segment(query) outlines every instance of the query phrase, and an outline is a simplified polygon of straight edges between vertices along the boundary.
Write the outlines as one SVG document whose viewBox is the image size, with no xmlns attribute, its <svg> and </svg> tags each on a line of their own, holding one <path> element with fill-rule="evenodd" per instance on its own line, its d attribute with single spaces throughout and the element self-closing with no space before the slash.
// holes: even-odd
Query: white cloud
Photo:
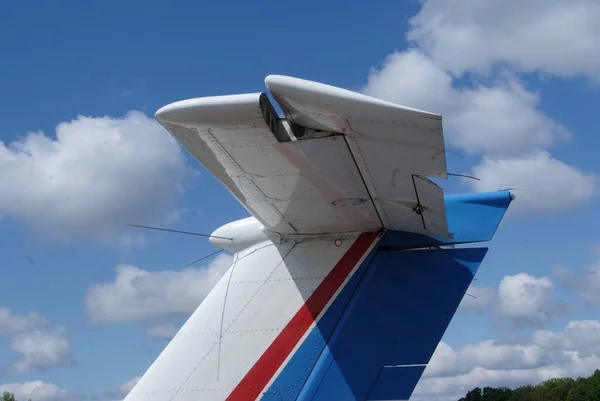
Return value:
<svg viewBox="0 0 600 401">
<path fill-rule="evenodd" d="M 12 338 L 10 345 L 11 349 L 16 352 L 22 354 L 22 358 L 13 365 L 14 372 L 25 373 L 35 370 L 45 370 L 57 366 L 66 365 L 72 362 L 72 358 L 71 349 L 68 341 L 65 336 L 65 329 L 62 327 L 58 327 L 53 331 L 44 331 L 38 330 L 31 332 L 20 334 Z"/>
<path fill-rule="evenodd" d="M 4 392 L 9 392 L 14 394 L 16 399 L 20 401 L 30 399 L 34 401 L 63 401 L 71 399 L 68 391 L 59 387 L 54 384 L 38 380 L 34 381 L 15 383 L 0 384 L 0 394 Z"/>
<path fill-rule="evenodd" d="M 546 323 L 560 311 L 560 308 L 555 297 L 554 285 L 551 279 L 547 277 L 534 277 L 526 273 L 521 273 L 511 276 L 505 276 L 500 283 L 498 291 L 499 303 L 499 311 L 505 317 L 512 319 L 515 323 L 519 323 L 536 326 Z"/>
<path fill-rule="evenodd" d="M 583 299 L 593 304 L 600 304 L 600 262 L 586 268 L 582 275 L 578 276 L 573 270 L 561 267 L 554 268 L 554 276 L 558 282 L 574 292 Z"/>
<path fill-rule="evenodd" d="M 156 272 L 150 272 L 131 265 L 121 265 L 117 267 L 115 280 L 107 283 L 96 284 L 88 288 L 86 299 L 86 311 L 89 318 L 95 323 L 113 323 L 134 321 L 151 320 L 171 316 L 188 314 L 197 308 L 200 303 L 229 267 L 232 260 L 230 256 L 221 253 L 207 267 L 187 268 L 181 271 L 167 270 Z"/>
<path fill-rule="evenodd" d="M 446 114 L 455 112 L 461 108 L 457 101 L 459 94 L 452 86 L 453 82 L 452 77 L 433 63 L 431 59 L 415 48 L 402 52 L 397 52 L 388 56 L 381 67 L 372 69 L 368 77 L 367 84 L 362 90 L 365 94 L 408 106 L 432 112 Z"/>
<path fill-rule="evenodd" d="M 129 393 L 134 387 L 141 378 L 141 376 L 136 376 L 124 382 L 119 388 L 121 393 L 122 397 L 126 397 Z"/>
<path fill-rule="evenodd" d="M 519 328 L 538 327 L 549 322 L 554 318 L 570 312 L 565 304 L 558 299 L 555 292 L 555 286 L 553 280 L 548 277 L 535 277 L 525 273 L 504 276 L 497 288 L 480 287 L 472 284 L 465 293 L 472 295 L 465 295 L 459 307 L 458 312 L 491 312 L 494 319 L 494 325 L 498 328 L 514 330 Z"/>
<path fill-rule="evenodd" d="M 597 177 L 593 174 L 585 173 L 574 167 L 553 158 L 548 152 L 540 150 L 524 156 L 507 158 L 484 157 L 482 161 L 472 169 L 471 174 L 478 177 L 480 181 L 470 180 L 466 181 L 475 191 L 485 191 L 506 188 L 518 188 L 533 192 L 539 195 L 522 192 L 518 192 L 518 198 L 511 206 L 511 213 L 530 211 L 552 212 L 567 211 L 583 205 L 591 199 L 597 192 Z"/>
<path fill-rule="evenodd" d="M 526 384 L 534 384 L 554 377 L 566 377 L 589 376 L 600 364 L 600 321 L 572 321 L 563 331 L 557 332 L 546 330 L 540 330 L 533 333 L 529 341 L 522 344 L 516 343 L 503 343 L 490 340 L 468 345 L 456 350 L 444 342 L 440 343 L 415 391 L 413 399 L 443 400 L 463 397 L 471 388 L 488 386 L 493 387 L 504 386 L 513 387 Z"/>
<path fill-rule="evenodd" d="M 503 344 L 490 340 L 474 344 L 469 344 L 457 351 L 444 342 L 440 342 L 435 356 L 430 363 L 423 377 L 445 377 L 465 374 L 477 368 L 492 369 L 511 369 L 515 367 L 522 368 L 536 368 L 546 362 L 544 352 L 541 348 L 534 344 Z"/>
<path fill-rule="evenodd" d="M 163 340 L 169 340 L 173 338 L 177 333 L 179 329 L 172 324 L 164 324 L 160 325 L 156 325 L 151 327 L 146 330 L 146 335 L 151 338 Z"/>
<path fill-rule="evenodd" d="M 60 123 L 56 128 L 56 139 L 41 133 L 28 133 L 25 137 L 6 146 L 0 141 L 0 214 L 13 217 L 27 223 L 36 234 L 55 241 L 63 241 L 80 238 L 89 238 L 112 241 L 116 233 L 121 232 L 126 223 L 163 222 L 174 207 L 177 197 L 182 193 L 186 169 L 185 160 L 178 144 L 157 122 L 139 112 L 131 112 L 121 119 L 107 117 L 95 118 L 81 116 L 72 121 Z"/>
<path fill-rule="evenodd" d="M 451 76 L 420 51 L 414 49 L 390 55 L 381 68 L 372 70 L 369 76 L 367 85 L 362 89 L 366 94 L 404 105 L 442 114 L 445 134 L 450 143 L 472 153 L 482 152 L 508 154 L 519 154 L 535 147 L 548 147 L 558 140 L 570 138 L 570 134 L 567 129 L 538 110 L 539 98 L 537 94 L 528 91 L 516 78 L 508 76 L 497 79 L 494 86 L 479 84 L 471 88 L 466 87 L 456 88 Z"/>
<path fill-rule="evenodd" d="M 557 141 L 570 138 L 571 134 L 566 128 L 538 110 L 539 100 L 538 95 L 528 91 L 518 80 L 512 78 L 505 82 L 499 82 L 493 87 L 478 85 L 473 89 L 465 89 L 460 92 L 461 110 L 446 116 L 447 126 L 457 142 L 466 150 L 493 153 L 518 154 L 535 147 L 549 147 Z"/>
<path fill-rule="evenodd" d="M 549 29 L 553 32 L 567 20 L 582 22 L 579 41 L 562 49 L 576 49 L 585 41 L 590 47 L 600 46 L 600 28 L 583 12 L 600 13 L 600 6 L 585 0 L 574 0 L 575 6 L 553 0 L 530 0 L 510 5 L 500 5 L 491 0 L 424 0 L 422 9 L 412 21 L 412 29 L 408 35 L 416 45 L 404 51 L 391 54 L 380 67 L 372 69 L 363 93 L 400 104 L 438 113 L 443 116 L 444 134 L 448 144 L 484 158 L 473 168 L 472 174 L 481 180 L 466 183 L 477 192 L 507 188 L 519 188 L 541 194 L 541 197 L 524 192 L 510 208 L 510 214 L 526 211 L 557 212 L 582 206 L 596 194 L 597 180 L 595 175 L 584 172 L 552 157 L 547 150 L 572 137 L 570 130 L 540 111 L 540 95 L 525 86 L 510 69 L 500 67 L 487 77 L 469 76 L 470 80 L 458 78 L 465 70 L 486 68 L 498 61 L 518 64 L 523 60 L 509 59 L 514 54 L 493 42 L 507 40 L 513 45 L 522 46 L 520 36 L 510 36 L 517 30 Z M 541 31 L 530 36 L 525 35 L 525 42 L 534 37 L 543 42 L 554 61 L 571 63 L 571 59 L 556 55 L 555 44 Z M 541 63 L 530 68 L 558 72 L 556 64 Z M 525 53 L 539 62 L 539 46 L 527 47 Z M 590 53 L 583 52 L 579 55 L 600 68 L 600 61 Z M 594 26 L 595 37 L 589 30 Z M 597 75 L 600 79 L 600 69 L 596 69 Z"/>
<path fill-rule="evenodd" d="M 486 74 L 496 65 L 503 64 L 520 71 L 549 73 L 564 77 L 583 75 L 600 79 L 600 59 L 596 55 L 600 53 L 600 4 L 595 0 L 508 0 L 500 2 L 493 0 L 424 0 L 420 12 L 410 20 L 411 26 L 408 37 L 431 55 L 436 64 L 460 76 L 468 70 Z"/>
<path fill-rule="evenodd" d="M 483 287 L 479 287 L 475 285 L 471 285 L 467 290 L 465 295 L 462 300 L 458 310 L 461 311 L 475 311 L 482 312 L 490 309 L 494 306 L 496 299 L 496 295 L 494 289 Z"/>
<path fill-rule="evenodd" d="M 0 307 L 0 334 L 13 334 L 32 330 L 36 328 L 48 324 L 47 320 L 35 312 L 33 312 L 26 314 L 14 314 L 9 307 Z"/>
<path fill-rule="evenodd" d="M 547 350 L 576 350 L 583 354 L 587 354 L 600 352 L 600 321 L 588 320 L 570 322 L 567 326 L 564 331 L 558 333 L 548 330 L 542 330 L 536 331 L 533 335 L 533 341 L 542 347 Z"/>
</svg>

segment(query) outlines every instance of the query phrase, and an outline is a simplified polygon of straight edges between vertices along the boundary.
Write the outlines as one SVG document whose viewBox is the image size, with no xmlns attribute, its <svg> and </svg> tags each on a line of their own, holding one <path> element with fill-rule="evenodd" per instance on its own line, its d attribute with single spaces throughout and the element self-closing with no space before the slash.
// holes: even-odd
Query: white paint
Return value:
<svg viewBox="0 0 600 401">
<path fill-rule="evenodd" d="M 441 117 L 438 115 L 402 106 L 336 87 L 291 77 L 272 75 L 265 78 L 267 86 L 290 120 L 302 126 L 346 134 L 354 158 L 357 162 L 370 194 L 386 228 L 395 230 L 448 236 L 443 193 L 439 187 L 423 177 L 428 176 L 447 178 L 445 153 Z M 424 217 L 427 229 L 423 228 L 422 219 L 411 210 L 417 205 L 416 185 L 420 203 L 425 207 Z M 415 177 L 415 185 L 411 175 L 424 176 L 421 178 Z"/>
<path fill-rule="evenodd" d="M 256 243 L 234 255 L 234 263 L 128 395 L 125 401 L 210 400 L 223 400 L 245 375 L 335 265 L 356 239 L 356 236 L 337 245 L 334 240 L 277 244 L 267 241 Z"/>
<path fill-rule="evenodd" d="M 235 221 L 222 226 L 213 232 L 209 240 L 214 246 L 235 253 L 259 244 L 263 242 L 271 240 L 276 243 L 280 241 L 277 235 L 266 231 L 261 223 L 252 216 L 247 218 Z"/>
<path fill-rule="evenodd" d="M 287 142 L 278 142 L 263 117 L 261 105 L 269 100 L 261 93 L 191 99 L 164 106 L 155 116 L 186 148 L 201 163 L 241 202 L 266 230 L 283 236 L 337 234 L 370 231 L 382 228 L 444 236 L 448 236 L 442 189 L 423 177 L 428 176 L 446 177 L 446 163 L 440 116 L 404 107 L 331 86 L 289 77 L 269 76 L 265 82 L 291 121 L 306 128 L 331 132 L 333 136 L 323 137 L 318 133 Z M 417 194 L 424 211 L 425 228 L 420 215 L 413 210 L 417 205 Z M 219 243 L 220 248 L 235 249 L 224 243 Z"/>
</svg>

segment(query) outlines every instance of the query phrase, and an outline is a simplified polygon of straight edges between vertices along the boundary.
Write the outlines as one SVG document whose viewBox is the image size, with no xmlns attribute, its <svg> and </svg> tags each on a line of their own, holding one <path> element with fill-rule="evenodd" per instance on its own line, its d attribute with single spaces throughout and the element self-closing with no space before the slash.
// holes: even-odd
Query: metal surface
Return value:
<svg viewBox="0 0 600 401">
<path fill-rule="evenodd" d="M 407 108 L 330 86 L 288 77 L 269 76 L 266 82 L 274 97 L 286 112 L 293 126 L 312 130 L 325 128 L 326 132 L 284 140 L 275 128 L 281 124 L 273 121 L 272 108 L 266 96 L 260 93 L 191 99 L 165 106 L 156 113 L 156 117 L 184 146 L 201 163 L 270 231 L 283 235 L 347 233 L 376 230 L 381 228 L 448 237 L 442 190 L 424 176 L 446 177 L 445 156 L 440 116 Z M 418 197 L 423 213 L 415 213 Z M 416 175 L 418 186 L 412 183 Z"/>
</svg>

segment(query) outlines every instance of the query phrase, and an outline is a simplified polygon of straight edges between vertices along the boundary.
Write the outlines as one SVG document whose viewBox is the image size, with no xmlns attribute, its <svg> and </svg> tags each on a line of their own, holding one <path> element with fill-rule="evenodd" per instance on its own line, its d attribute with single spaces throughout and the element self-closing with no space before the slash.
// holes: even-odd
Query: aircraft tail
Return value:
<svg viewBox="0 0 600 401">
<path fill-rule="evenodd" d="M 336 400 L 408 400 L 448 325 L 486 252 L 487 248 L 403 251 L 377 250 L 369 262 L 362 265 L 344 291 L 351 294 L 342 313 L 334 306 L 320 319 L 285 368 L 267 389 L 262 400 L 311 400 L 315 401 Z M 306 375 L 302 374 L 313 361 L 310 355 L 322 348 L 321 354 Z M 294 398 L 294 384 L 304 381 L 297 398 Z M 342 304 L 347 299 L 342 292 L 338 298 Z"/>
<path fill-rule="evenodd" d="M 221 235 L 244 239 L 246 248 L 236 252 L 231 267 L 127 397 L 126 401 L 201 400 L 405 400 L 409 398 L 464 295 L 486 253 L 488 248 L 430 249 L 429 236 L 404 242 L 405 233 L 391 231 L 362 233 L 348 239 L 275 243 L 266 236 L 261 225 L 251 218 L 216 230 Z M 507 191 L 462 196 L 456 209 L 448 202 L 450 228 L 456 238 L 484 241 L 495 229 L 512 198 Z M 470 226 L 451 225 L 462 220 L 454 212 L 480 216 L 477 232 Z M 256 238 L 258 242 L 248 245 L 247 238 Z M 489 203 L 490 199 L 496 199 L 491 209 Z M 456 243 L 448 239 L 443 245 Z"/>
<path fill-rule="evenodd" d="M 253 217 L 225 225 L 217 230 L 210 242 L 233 253 L 233 264 L 125 399 L 129 401 L 265 400 L 280 401 L 305 400 L 322 401 L 408 400 L 484 257 L 487 248 L 444 249 L 445 245 L 476 243 L 491 240 L 513 197 L 508 191 L 445 196 L 440 188 L 426 177 L 447 177 L 441 117 L 326 85 L 288 77 L 269 76 L 265 82 L 287 117 L 278 118 L 264 93 L 192 99 L 168 105 L 157 112 L 157 119 L 246 207 Z"/>
</svg>

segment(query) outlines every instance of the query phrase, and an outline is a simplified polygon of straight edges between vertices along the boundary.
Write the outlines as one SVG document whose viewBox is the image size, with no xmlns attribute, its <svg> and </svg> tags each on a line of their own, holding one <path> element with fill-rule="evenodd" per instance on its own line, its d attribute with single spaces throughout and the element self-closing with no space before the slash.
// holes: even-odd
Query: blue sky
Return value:
<svg viewBox="0 0 600 401">
<path fill-rule="evenodd" d="M 493 1 L 431 0 L 420 2 L 345 2 L 343 8 L 308 0 L 294 7 L 271 1 L 249 2 L 98 2 L 25 3 L 7 2 L 0 16 L 0 142 L 0 285 L 0 387 L 38 400 L 88 399 L 122 399 L 129 380 L 141 375 L 166 344 L 166 339 L 194 308 L 229 261 L 225 255 L 184 274 L 179 267 L 213 250 L 205 239 L 125 228 L 126 223 L 152 224 L 205 233 L 247 214 L 207 172 L 171 141 L 151 117 L 158 108 L 175 100 L 211 95 L 264 91 L 264 76 L 277 73 L 315 80 L 443 114 L 450 172 L 476 174 L 482 181 L 451 179 L 442 185 L 449 192 L 520 187 L 543 195 L 539 197 L 517 190 L 518 198 L 496 236 L 472 292 L 478 299 L 466 299 L 451 325 L 435 358 L 416 397 L 447 400 L 475 385 L 514 385 L 546 379 L 549 371 L 578 376 L 598 365 L 600 343 L 578 345 L 571 335 L 600 333 L 598 310 L 600 287 L 600 211 L 597 197 L 598 95 L 600 36 L 600 6 L 593 1 L 515 0 L 498 9 Z M 566 353 L 577 350 L 577 361 Z"/>
</svg>

